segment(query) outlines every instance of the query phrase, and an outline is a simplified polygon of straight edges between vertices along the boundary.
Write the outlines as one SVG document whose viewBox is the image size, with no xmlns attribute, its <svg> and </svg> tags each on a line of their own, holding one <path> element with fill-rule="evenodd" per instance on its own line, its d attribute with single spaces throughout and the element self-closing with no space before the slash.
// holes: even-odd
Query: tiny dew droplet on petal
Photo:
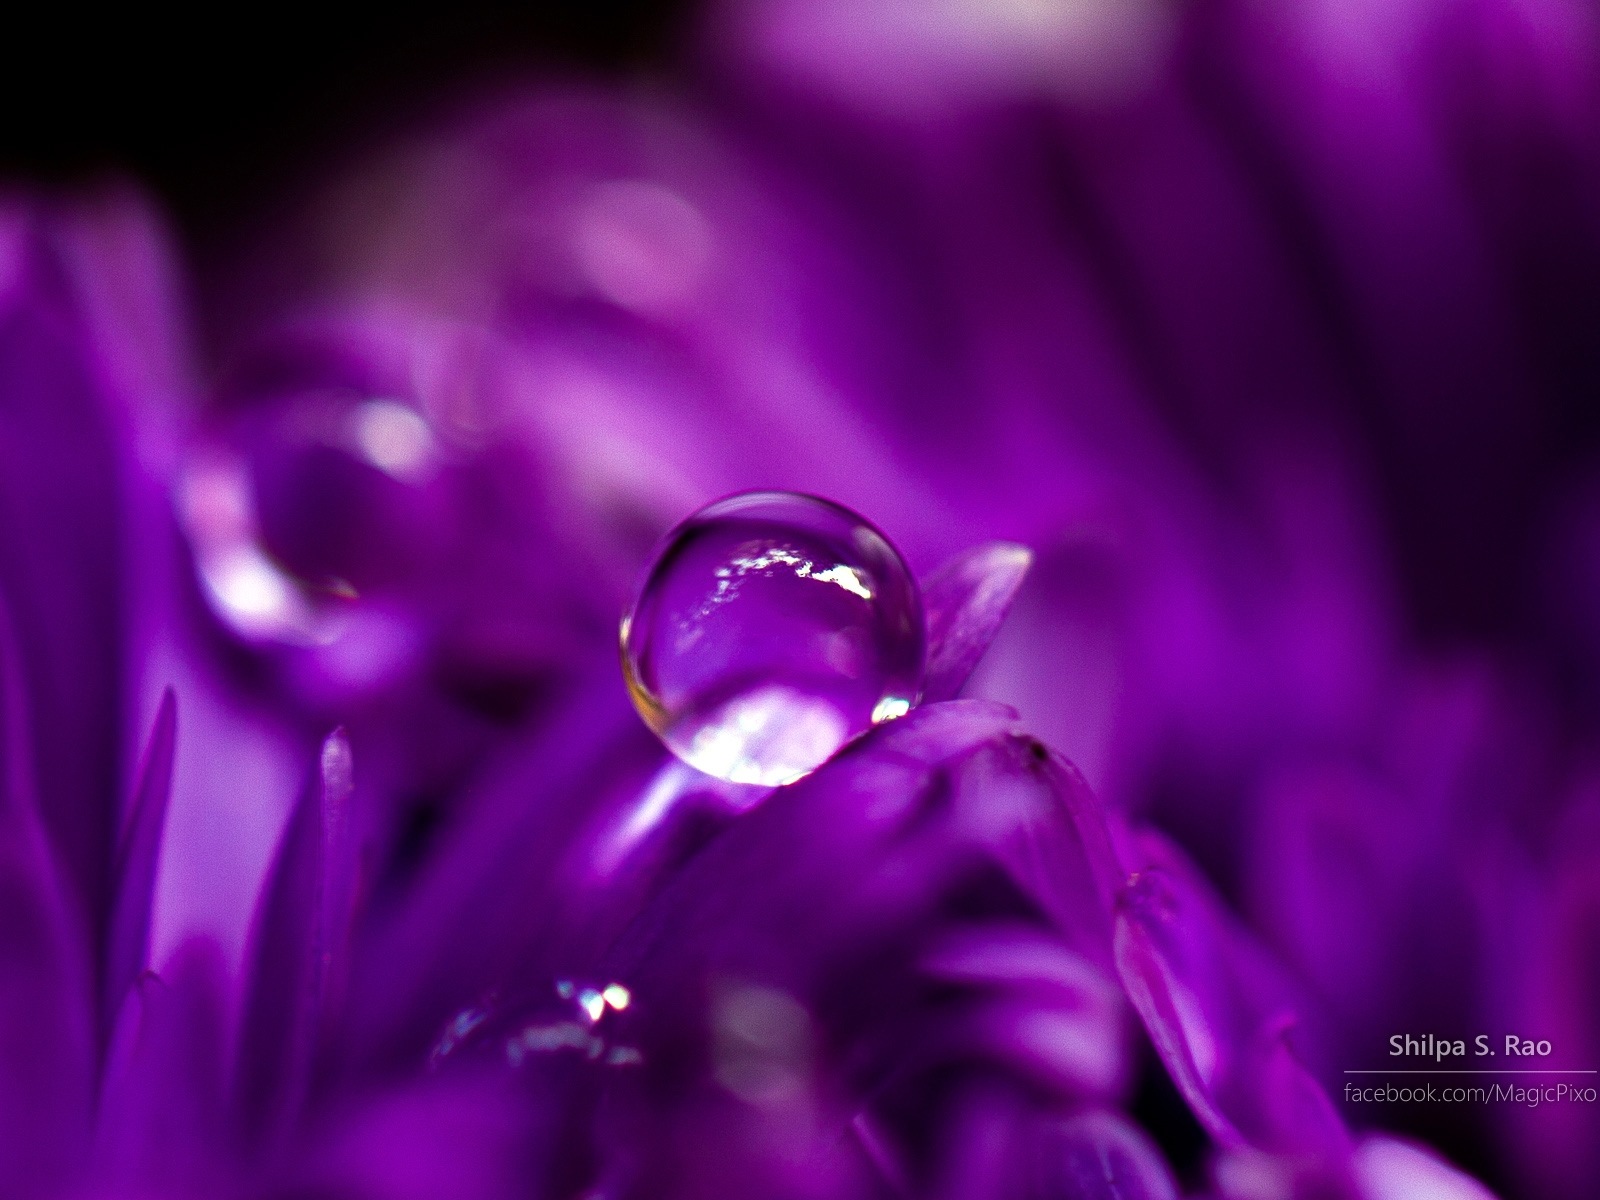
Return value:
<svg viewBox="0 0 1600 1200">
<path fill-rule="evenodd" d="M 438 1071 L 453 1061 L 496 1061 L 519 1071 L 542 1063 L 575 1057 L 606 1067 L 636 1067 L 645 1061 L 642 1052 L 628 1040 L 630 1021 L 625 1013 L 635 1002 L 633 991 L 620 982 L 586 984 L 559 978 L 551 986 L 513 1000 L 494 997 L 454 1014 L 429 1054 L 429 1068 Z"/>
<path fill-rule="evenodd" d="M 893 544 L 861 516 L 828 501 L 792 492 L 750 492 L 720 500 L 692 516 L 668 535 L 621 627 L 623 665 L 631 696 L 645 721 L 677 756 L 707 774 L 735 782 L 778 787 L 809 774 L 871 725 L 903 715 L 921 698 L 926 649 L 922 603 L 915 580 Z"/>
</svg>

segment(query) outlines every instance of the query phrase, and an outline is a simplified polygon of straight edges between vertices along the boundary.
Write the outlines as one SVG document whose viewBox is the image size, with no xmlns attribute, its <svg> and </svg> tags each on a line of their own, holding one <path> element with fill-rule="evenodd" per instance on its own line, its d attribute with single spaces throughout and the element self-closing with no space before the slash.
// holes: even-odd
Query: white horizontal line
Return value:
<svg viewBox="0 0 1600 1200">
<path fill-rule="evenodd" d="M 1483 1069 L 1479 1070 L 1463 1069 L 1441 1069 L 1429 1070 L 1407 1069 L 1375 1069 L 1373 1070 L 1345 1070 L 1344 1074 L 1522 1074 L 1600 1074 L 1600 1070 L 1590 1069 Z"/>
</svg>

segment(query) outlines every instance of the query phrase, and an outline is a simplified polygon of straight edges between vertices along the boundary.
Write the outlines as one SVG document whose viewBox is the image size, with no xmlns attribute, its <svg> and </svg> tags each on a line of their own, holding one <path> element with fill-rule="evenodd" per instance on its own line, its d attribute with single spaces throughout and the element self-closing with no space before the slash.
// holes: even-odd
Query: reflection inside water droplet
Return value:
<svg viewBox="0 0 1600 1200">
<path fill-rule="evenodd" d="M 622 626 L 623 661 L 632 697 L 642 716 L 676 755 L 703 772 L 733 782 L 777 786 L 811 772 L 872 724 L 905 714 L 920 696 L 925 650 L 923 615 L 917 585 L 899 554 L 883 535 L 854 513 L 821 499 L 791 493 L 755 492 L 729 498 L 700 511 L 670 534 Z"/>
</svg>

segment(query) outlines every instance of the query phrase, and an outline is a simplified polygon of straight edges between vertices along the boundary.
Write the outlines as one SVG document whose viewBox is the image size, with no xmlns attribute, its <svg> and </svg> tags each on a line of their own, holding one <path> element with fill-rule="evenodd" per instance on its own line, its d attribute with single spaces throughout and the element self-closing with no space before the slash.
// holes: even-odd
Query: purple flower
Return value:
<svg viewBox="0 0 1600 1200">
<path fill-rule="evenodd" d="M 1595 296 L 1534 227 L 1579 259 L 1596 248 L 1593 22 L 1554 0 L 1275 13 L 1248 6 L 748 3 L 716 10 L 693 89 L 544 88 L 490 95 L 350 166 L 267 241 L 215 273 L 203 352 L 188 341 L 181 274 L 152 214 L 124 192 L 66 205 L 18 197 L 0 210 L 0 737 L 6 765 L 0 797 L 0 1178 L 16 1196 L 747 1197 L 1484 1197 L 1453 1155 L 1515 1194 L 1557 1194 L 1594 1174 L 1595 1120 L 1584 1107 L 1369 1110 L 1348 1102 L 1349 1072 L 1385 1066 L 1392 1033 L 1522 1032 L 1577 1069 L 1594 1060 L 1592 765 L 1578 749 L 1592 725 L 1591 525 L 1583 486 L 1534 515 L 1529 394 L 1551 414 L 1594 373 L 1561 318 Z M 920 705 L 875 725 L 801 780 L 776 789 L 713 780 L 671 757 L 632 712 L 617 659 L 617 619 L 664 532 L 711 500 L 748 488 L 804 490 L 848 505 L 887 532 L 920 581 L 928 650 Z M 1462 529 L 1503 569 L 1518 538 L 1493 506 L 1508 494 L 1543 523 L 1561 596 L 1553 649 L 1516 640 L 1512 583 L 1481 580 L 1488 599 L 1433 611 L 1469 574 Z M 1577 683 L 1552 684 L 1543 667 L 1572 657 Z M 1507 167 L 1535 155 L 1544 188 Z"/>
</svg>

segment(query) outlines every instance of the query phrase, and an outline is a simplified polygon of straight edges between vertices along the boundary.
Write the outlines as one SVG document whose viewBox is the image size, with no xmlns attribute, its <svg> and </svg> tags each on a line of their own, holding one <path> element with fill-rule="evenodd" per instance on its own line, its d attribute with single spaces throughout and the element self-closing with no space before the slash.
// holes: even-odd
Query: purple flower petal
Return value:
<svg viewBox="0 0 1600 1200">
<path fill-rule="evenodd" d="M 175 758 L 176 702 L 170 687 L 163 694 L 156 719 L 148 741 L 131 804 L 114 863 L 112 911 L 108 936 L 103 1018 L 108 1023 L 120 1009 L 124 996 L 147 965 L 150 941 L 151 909 Z"/>
<path fill-rule="evenodd" d="M 980 1085 L 959 1100 L 941 1132 L 939 1186 L 916 1195 L 960 1196 L 972 1200 L 1174 1200 L 1178 1193 L 1169 1166 L 1148 1136 L 1115 1111 L 1094 1107 L 1079 1110 L 1068 1116 L 1032 1108 L 1015 1095 Z"/>
<path fill-rule="evenodd" d="M 804 781 L 777 791 L 728 826 L 662 889 L 602 963 L 598 976 L 627 983 L 649 1091 L 663 1103 L 716 1087 L 765 1114 L 785 1095 L 839 1132 L 850 1128 L 884 1178 L 915 1178 L 930 1169 L 927 1146 L 914 1131 L 942 1118 L 952 1087 L 998 1074 L 1064 1102 L 1113 1100 L 1127 1079 L 1127 1013 L 1110 969 L 1108 891 L 1110 840 L 1097 806 L 1071 770 L 1011 728 L 1010 710 L 984 702 L 956 701 L 924 706 L 873 731 Z M 855 1108 L 834 1106 L 840 1093 L 859 1099 Z"/>
<path fill-rule="evenodd" d="M 1294 991 L 1280 967 L 1231 920 L 1174 848 L 1147 832 L 1131 850 L 1139 864 L 1118 898 L 1115 936 L 1116 966 L 1164 1064 L 1203 1126 L 1223 1147 L 1260 1150 L 1307 1160 L 1313 1169 L 1341 1175 L 1348 1155 L 1348 1137 L 1329 1100 L 1291 1046 L 1289 1034 L 1298 1023 Z"/>
<path fill-rule="evenodd" d="M 20 677 L 28 690 L 29 727 L 42 821 L 76 896 L 97 925 L 106 908 L 118 761 L 117 707 L 123 668 L 119 640 L 122 597 L 119 444 L 108 418 L 108 403 L 94 339 L 62 262 L 49 241 L 52 221 L 37 211 L 27 211 L 13 288 L 0 298 L 0 587 L 17 630 Z"/>
<path fill-rule="evenodd" d="M 25 711 L 25 690 L 9 616 L 0 604 L 0 1132 L 0 1181 L 18 1194 L 55 1189 L 78 1168 L 87 1142 L 92 1089 L 93 1017 L 89 1006 L 91 969 L 81 928 L 75 923 L 35 805 L 31 748 L 24 731 L 32 714 Z"/>
<path fill-rule="evenodd" d="M 943 874 L 960 868 L 954 847 L 961 839 L 948 812 L 947 784 L 936 786 L 945 767 L 980 748 L 1011 724 L 1010 711 L 988 703 L 961 701 L 918 708 L 906 717 L 879 727 L 805 781 L 778 791 L 709 846 L 668 889 L 653 912 L 626 937 L 618 964 L 662 952 L 661 968 L 674 972 L 689 964 L 678 948 L 668 952 L 669 928 L 686 921 L 697 927 L 714 912 L 719 914 L 695 953 L 717 955 L 748 952 L 779 959 L 785 971 L 808 969 L 810 954 L 824 950 L 835 936 L 850 941 L 924 901 Z M 760 932 L 793 905 L 797 926 L 769 947 Z M 904 873 L 885 869 L 878 856 L 892 852 L 907 861 Z M 840 889 L 849 886 L 854 898 L 847 899 Z M 802 922 L 797 911 L 810 910 Z"/>
<path fill-rule="evenodd" d="M 221 953 L 213 944 L 198 939 L 181 947 L 170 960 L 165 978 L 147 972 L 131 985 L 118 1016 L 99 1103 L 96 1140 L 96 1172 L 109 1179 L 185 1193 L 215 1182 L 226 1140 L 223 1076 L 225 980 Z"/>
<path fill-rule="evenodd" d="M 351 978 L 351 1002 L 363 1019 L 346 1031 L 342 1052 L 353 1059 L 421 1061 L 450 1017 L 491 989 L 517 982 L 547 981 L 549 973 L 577 969 L 566 960 L 613 938 L 633 909 L 635 872 L 619 868 L 603 853 L 667 757 L 659 742 L 640 724 L 615 676 L 615 650 L 609 646 L 603 673 L 596 663 L 592 686 L 566 696 L 559 716 L 487 764 L 458 800 L 460 817 L 440 834 L 426 859 L 365 931 Z M 606 859 L 607 871 L 595 871 L 596 855 Z"/>
<path fill-rule="evenodd" d="M 1127 1057 L 1127 1006 L 1116 981 L 1055 938 L 1025 926 L 1012 928 L 996 923 L 957 930 L 939 939 L 922 966 L 929 977 L 979 992 L 979 1002 L 962 1012 L 951 1038 L 957 1056 L 975 1054 L 1010 1066 L 1061 1096 L 1114 1096 L 1125 1080 Z"/>
<path fill-rule="evenodd" d="M 247 1137 L 279 1132 L 292 1120 L 305 1097 L 335 968 L 342 966 L 345 929 L 335 905 L 347 892 L 338 870 L 343 864 L 346 805 L 352 786 L 350 746 L 340 730 L 324 742 L 316 775 L 298 799 L 261 895 L 248 953 L 235 1089 Z"/>
<path fill-rule="evenodd" d="M 993 639 L 1034 559 L 1030 549 L 1013 543 L 994 542 L 971 549 L 935 572 L 922 586 L 928 637 L 928 657 L 923 701 L 932 702 L 955 698 Z"/>
<path fill-rule="evenodd" d="M 549 1195 L 533 1182 L 540 1165 L 538 1155 L 529 1151 L 540 1136 L 540 1105 L 531 1105 L 504 1087 L 473 1080 L 453 1079 L 391 1089 L 372 1101 L 336 1112 L 319 1138 L 296 1161 L 286 1165 L 283 1194 L 386 1197 L 390 1200 L 426 1200 L 447 1196 L 454 1200 L 490 1200 Z"/>
<path fill-rule="evenodd" d="M 1178 1194 L 1170 1169 L 1149 1137 L 1121 1116 L 1109 1111 L 1090 1111 L 1076 1115 L 1050 1128 L 1036 1142 L 1033 1155 L 1033 1189 L 1029 1194 L 1042 1200 L 1071 1196 L 1079 1200 L 1175 1200 Z"/>
<path fill-rule="evenodd" d="M 964 801 L 967 833 L 981 840 L 1080 952 L 1109 967 L 1112 899 L 1123 878 L 1105 809 L 1074 766 L 1030 736 L 994 740 L 964 763 L 960 796 Z"/>
<path fill-rule="evenodd" d="M 1421 1196 L 1431 1200 L 1495 1200 L 1489 1189 L 1422 1147 L 1394 1138 L 1376 1135 L 1365 1138 L 1355 1151 L 1355 1172 L 1364 1200 L 1411 1200 Z"/>
</svg>

